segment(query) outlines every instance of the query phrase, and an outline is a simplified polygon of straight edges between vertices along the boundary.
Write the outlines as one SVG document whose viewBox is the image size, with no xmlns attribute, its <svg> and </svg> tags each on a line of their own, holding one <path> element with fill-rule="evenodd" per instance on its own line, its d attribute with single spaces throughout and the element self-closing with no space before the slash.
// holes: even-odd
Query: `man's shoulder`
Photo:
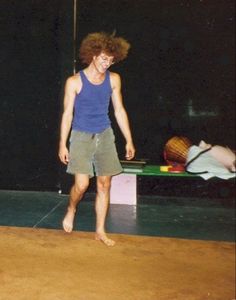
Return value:
<svg viewBox="0 0 236 300">
<path fill-rule="evenodd" d="M 110 75 L 111 83 L 116 84 L 116 83 L 120 83 L 121 79 L 119 74 L 114 72 L 110 72 Z"/>
<path fill-rule="evenodd" d="M 120 75 L 118 73 L 114 72 L 111 72 L 110 70 L 110 74 L 111 78 L 120 78 Z"/>
<path fill-rule="evenodd" d="M 68 77 L 66 81 L 66 84 L 70 86 L 76 86 L 80 84 L 81 82 L 81 78 L 79 73 L 76 74 Z"/>
</svg>

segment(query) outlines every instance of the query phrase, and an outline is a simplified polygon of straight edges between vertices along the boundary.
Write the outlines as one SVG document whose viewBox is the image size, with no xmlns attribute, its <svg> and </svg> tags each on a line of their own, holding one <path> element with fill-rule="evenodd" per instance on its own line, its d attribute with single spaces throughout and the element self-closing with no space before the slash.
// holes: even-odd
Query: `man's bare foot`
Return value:
<svg viewBox="0 0 236 300">
<path fill-rule="evenodd" d="M 107 246 L 113 246 L 115 245 L 115 241 L 112 240 L 107 237 L 105 233 L 96 233 L 95 236 L 95 240 L 101 241 L 102 242 Z"/>
<path fill-rule="evenodd" d="M 67 233 L 71 233 L 73 229 L 73 226 L 75 214 L 76 210 L 71 208 L 68 208 L 67 212 L 64 218 L 62 223 L 63 227 L 63 228 Z"/>
</svg>

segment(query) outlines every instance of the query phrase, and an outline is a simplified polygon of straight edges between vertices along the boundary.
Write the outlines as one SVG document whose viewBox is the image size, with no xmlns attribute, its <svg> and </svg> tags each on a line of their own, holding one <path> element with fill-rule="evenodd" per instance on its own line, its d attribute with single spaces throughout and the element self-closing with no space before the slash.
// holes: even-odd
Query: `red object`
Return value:
<svg viewBox="0 0 236 300">
<path fill-rule="evenodd" d="M 168 169 L 168 172 L 173 173 L 181 173 L 185 172 L 185 167 L 182 165 L 175 165 L 177 166 L 173 166 Z"/>
</svg>

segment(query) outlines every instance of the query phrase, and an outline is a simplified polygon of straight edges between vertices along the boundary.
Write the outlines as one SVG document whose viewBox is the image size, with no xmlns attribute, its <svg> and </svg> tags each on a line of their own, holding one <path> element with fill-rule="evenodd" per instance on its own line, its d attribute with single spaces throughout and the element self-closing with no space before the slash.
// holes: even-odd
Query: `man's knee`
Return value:
<svg viewBox="0 0 236 300">
<path fill-rule="evenodd" d="M 78 194 L 84 194 L 86 191 L 88 187 L 88 184 L 84 183 L 75 183 L 73 187 L 75 192 Z"/>
<path fill-rule="evenodd" d="M 111 178 L 109 177 L 101 177 L 103 178 L 98 178 L 97 181 L 97 191 L 100 192 L 104 193 L 110 191 L 111 183 Z"/>
<path fill-rule="evenodd" d="M 74 191 L 78 194 L 84 194 L 86 191 L 89 185 L 89 179 L 85 178 L 77 178 L 76 176 L 75 180 L 74 187 L 73 185 Z"/>
</svg>

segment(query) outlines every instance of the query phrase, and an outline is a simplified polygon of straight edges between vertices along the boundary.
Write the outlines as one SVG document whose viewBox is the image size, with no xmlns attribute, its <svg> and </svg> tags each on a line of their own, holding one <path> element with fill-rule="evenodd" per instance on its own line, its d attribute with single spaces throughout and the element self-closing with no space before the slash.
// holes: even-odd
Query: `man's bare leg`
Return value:
<svg viewBox="0 0 236 300">
<path fill-rule="evenodd" d="M 108 209 L 110 193 L 111 180 L 111 176 L 98 176 L 97 179 L 97 190 L 95 206 L 96 214 L 96 230 L 95 239 L 101 241 L 108 246 L 114 246 L 115 242 L 107 237 L 105 230 L 105 222 Z"/>
<path fill-rule="evenodd" d="M 76 174 L 75 177 L 75 182 L 70 191 L 69 204 L 67 210 L 67 212 L 64 218 L 62 223 L 64 230 L 68 233 L 72 232 L 73 228 L 74 219 L 76 211 L 77 206 L 87 189 L 89 184 L 89 177 L 88 175 L 80 174 Z"/>
</svg>

